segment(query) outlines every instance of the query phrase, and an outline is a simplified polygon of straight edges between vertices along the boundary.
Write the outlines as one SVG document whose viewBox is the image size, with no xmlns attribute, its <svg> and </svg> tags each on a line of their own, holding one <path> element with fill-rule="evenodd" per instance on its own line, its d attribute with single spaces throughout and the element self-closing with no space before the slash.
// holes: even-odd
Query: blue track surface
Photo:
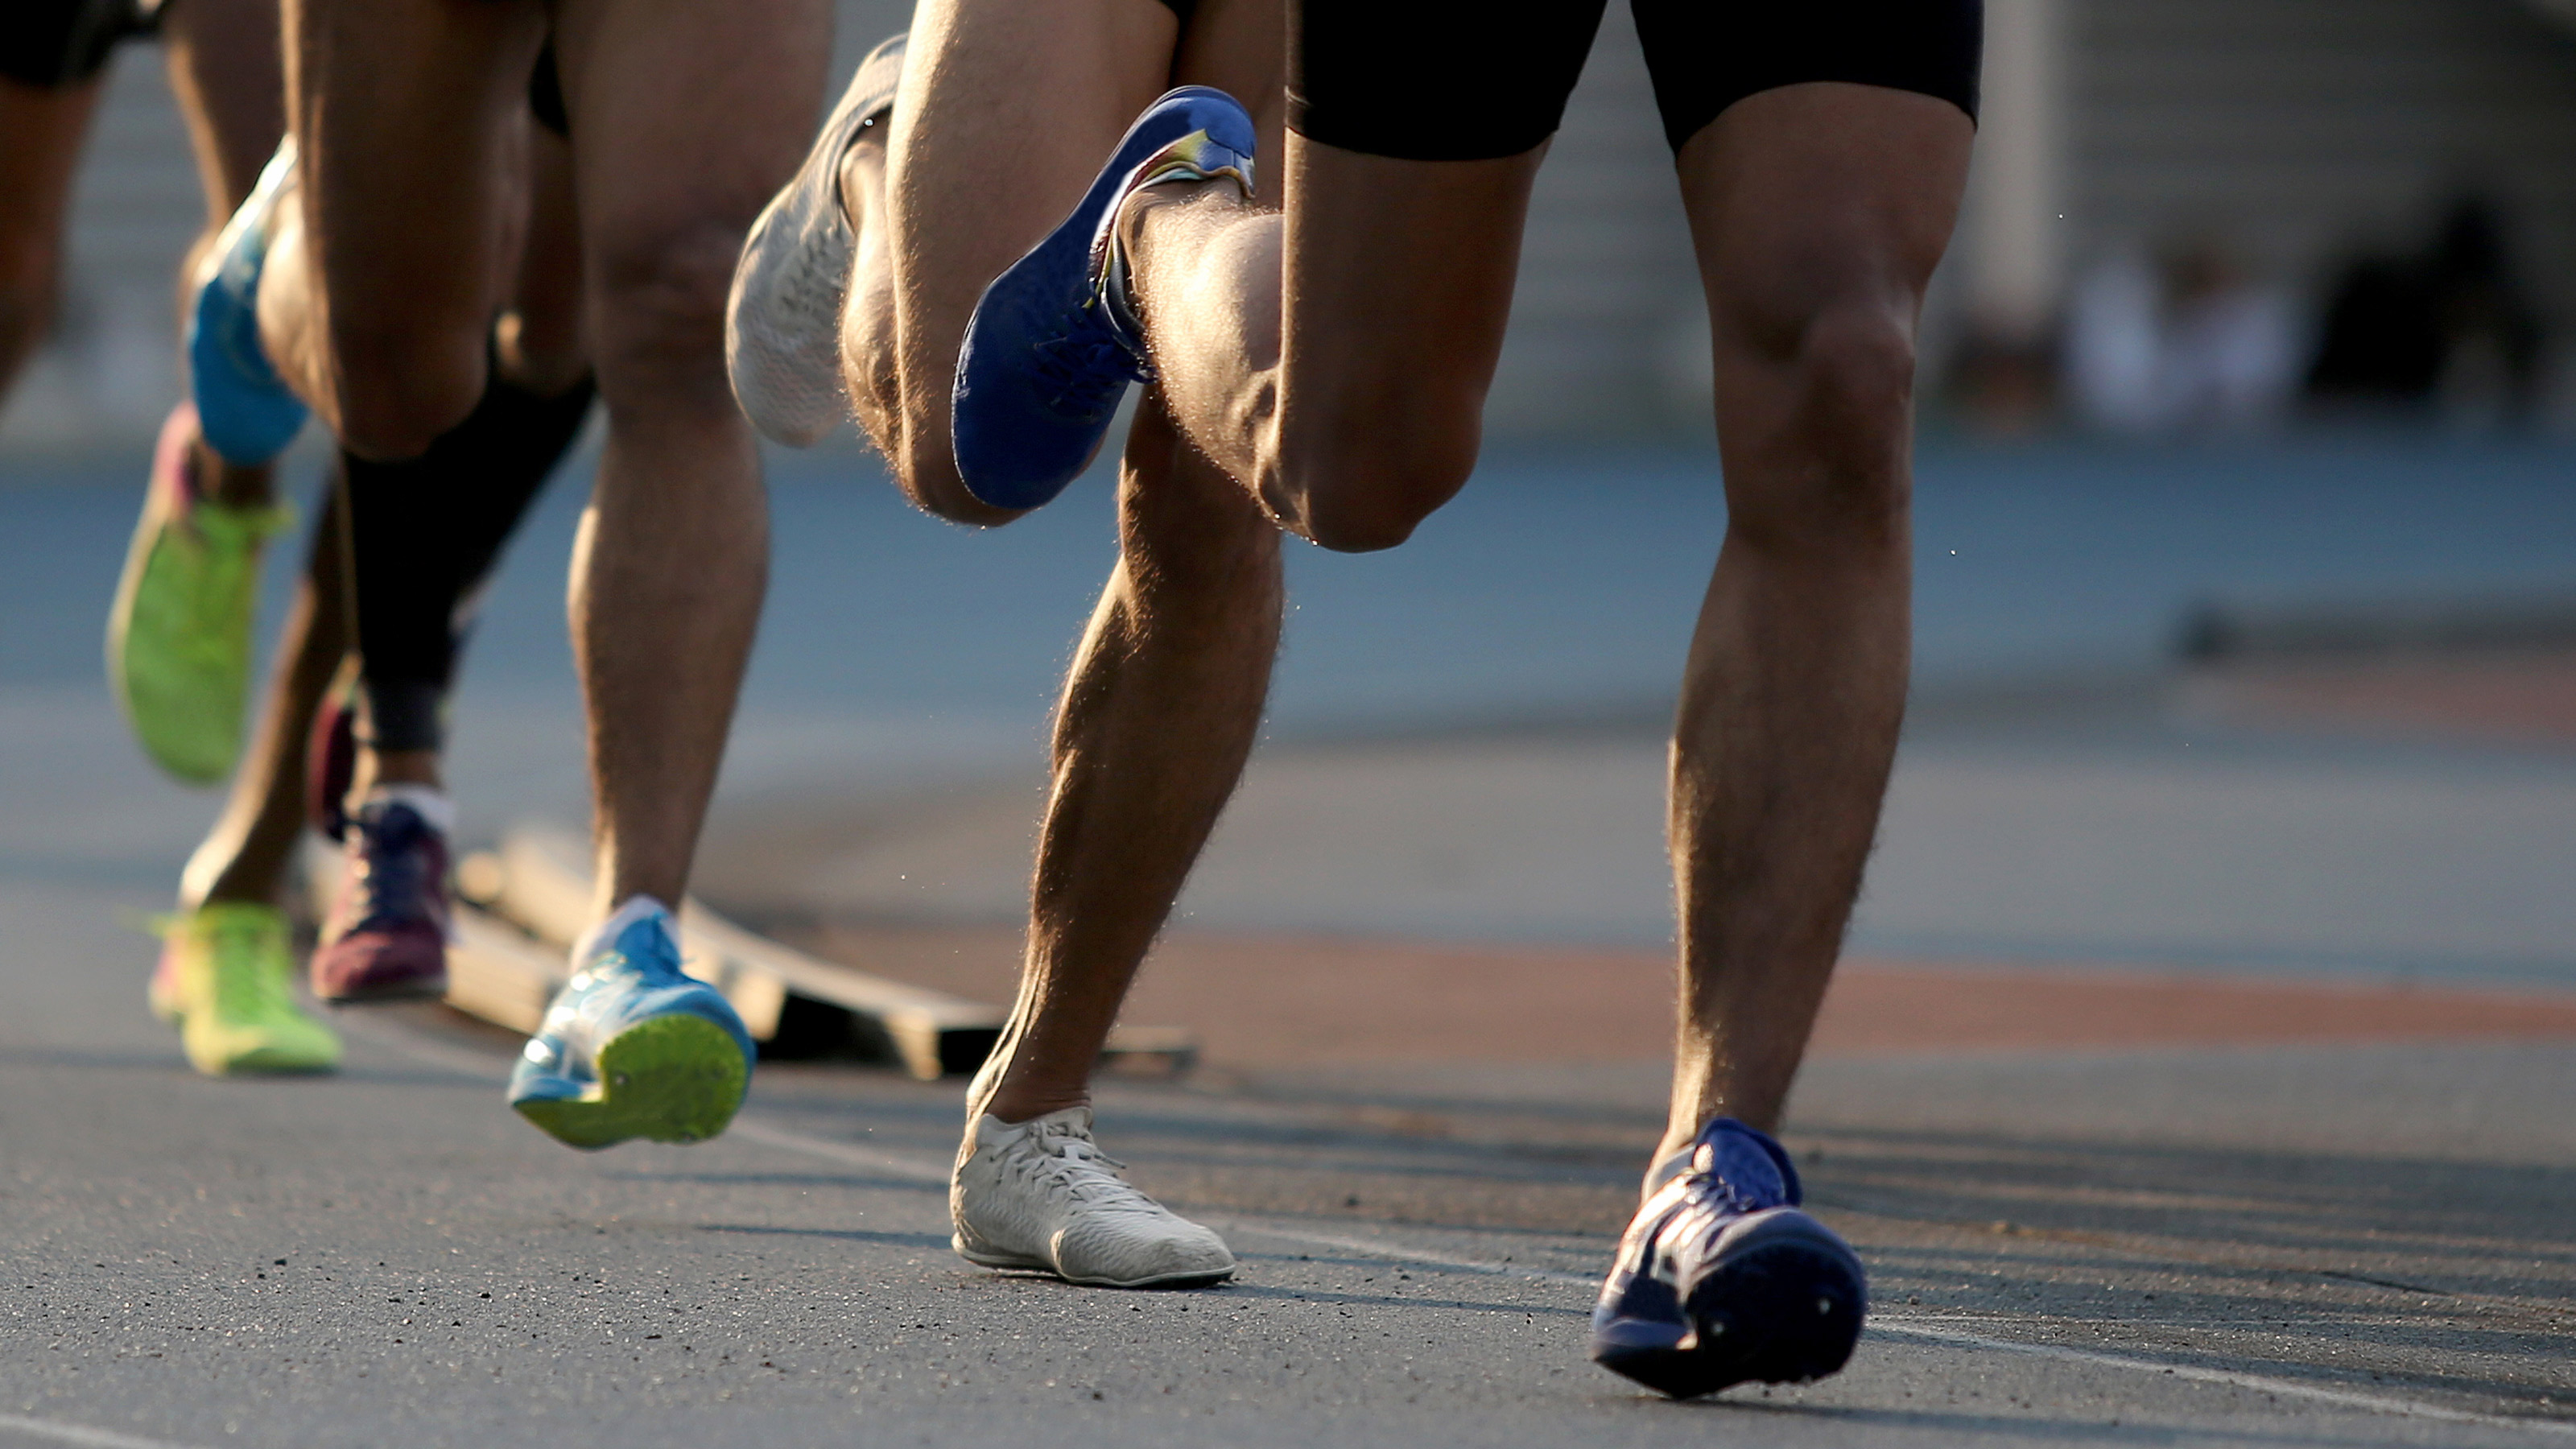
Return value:
<svg viewBox="0 0 2576 1449">
<path fill-rule="evenodd" d="M 2139 671 L 2160 659 L 2180 613 L 2194 601 L 2576 590 L 2576 447 L 2335 437 L 2196 449 L 2050 444 L 2011 449 L 1925 448 L 1918 485 L 1918 682 L 1933 687 L 2007 675 Z M 1724 519 L 1713 455 L 1677 450 L 1496 451 L 1468 490 L 1401 551 L 1351 558 L 1293 549 L 1294 615 L 1273 713 L 1281 731 L 1657 708 L 1669 694 Z M 1051 704 L 1057 674 L 1113 556 L 1106 479 L 1097 471 L 1051 508 L 989 533 L 937 524 L 902 503 L 871 458 L 780 454 L 773 462 L 774 586 L 747 702 L 1032 721 Z M 0 465 L 0 683 L 88 681 L 143 469 Z M 478 681 L 515 690 L 565 679 L 561 578 L 581 489 L 563 477 L 508 560 L 470 668 Z"/>
</svg>

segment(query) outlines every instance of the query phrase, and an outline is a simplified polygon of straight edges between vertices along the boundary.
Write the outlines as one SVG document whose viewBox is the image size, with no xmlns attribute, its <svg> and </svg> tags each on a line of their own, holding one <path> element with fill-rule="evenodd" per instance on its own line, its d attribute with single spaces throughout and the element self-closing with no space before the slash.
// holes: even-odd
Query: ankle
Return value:
<svg viewBox="0 0 2576 1449">
<path fill-rule="evenodd" d="M 435 782 L 423 783 L 380 779 L 366 792 L 359 809 L 397 804 L 407 806 L 426 823 L 443 835 L 453 835 L 455 810 L 451 800 Z"/>
<path fill-rule="evenodd" d="M 1007 1126 L 1019 1126 L 1040 1117 L 1072 1108 L 1087 1108 L 1092 1104 L 1086 1087 L 1066 1090 L 1006 1083 L 987 1101 L 982 1104 L 976 1116 L 991 1118 Z"/>
<path fill-rule="evenodd" d="M 443 790 L 440 752 L 426 749 L 374 749 L 369 752 L 369 759 L 362 764 L 359 774 L 367 789 L 395 785 L 416 786 L 435 791 Z"/>
<path fill-rule="evenodd" d="M 275 502 L 274 467 L 271 463 L 239 464 L 227 461 L 200 438 L 191 446 L 190 471 L 202 500 L 230 508 L 265 508 Z"/>
</svg>

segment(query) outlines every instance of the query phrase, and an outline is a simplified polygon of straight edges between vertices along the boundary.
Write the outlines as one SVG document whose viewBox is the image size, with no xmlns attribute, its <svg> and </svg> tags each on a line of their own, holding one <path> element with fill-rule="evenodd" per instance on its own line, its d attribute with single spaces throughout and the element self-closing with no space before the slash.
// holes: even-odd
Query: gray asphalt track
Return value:
<svg viewBox="0 0 2576 1449">
<path fill-rule="evenodd" d="M 349 1019 L 349 1069 L 329 1081 L 198 1080 L 138 1007 L 140 946 L 114 922 L 133 892 L 14 883 L 1 890 L 0 1144 L 0 1443 L 315 1444 L 1358 1444 L 2535 1443 L 2576 1441 L 2568 1204 L 2576 1194 L 2576 1056 L 2563 1048 L 2436 1048 L 1826 1063 L 1807 1084 L 1792 1140 L 1810 1162 L 1814 1197 L 1872 1262 L 1879 1316 L 1850 1372 L 1825 1384 L 1674 1406 L 1637 1393 L 1582 1361 L 1584 1313 L 1655 1122 L 1652 1069 L 1431 1069 L 1107 1090 L 1103 1132 L 1149 1187 L 1227 1230 L 1246 1263 L 1238 1284 L 1202 1293 L 1117 1293 L 972 1270 L 946 1252 L 940 1175 L 957 1126 L 957 1091 L 844 1068 L 765 1068 L 741 1127 L 715 1144 L 573 1155 L 526 1128 L 499 1101 L 511 1041 L 419 1008 Z"/>
<path fill-rule="evenodd" d="M 1851 1370 L 1826 1384 L 1671 1406 L 1585 1364 L 1582 1322 L 1660 1115 L 1655 1064 L 1398 1066 L 1108 1086 L 1102 1133 L 1149 1188 L 1225 1229 L 1247 1265 L 1236 1286 L 1198 1294 L 1117 1294 L 971 1270 L 947 1253 L 939 1172 L 958 1130 L 958 1092 L 844 1067 L 765 1067 L 742 1126 L 706 1146 L 566 1153 L 500 1104 L 510 1040 L 419 1010 L 347 1018 L 350 1067 L 335 1080 L 213 1083 L 191 1075 L 140 1002 L 152 945 L 128 923 L 161 908 L 211 804 L 151 778 L 97 688 L 95 643 L 131 491 L 0 491 L 0 1445 L 1451 1444 L 2536 1444 L 2576 1442 L 2576 1051 L 2563 1044 L 1916 1056 L 1816 1062 L 1789 1125 L 1819 1208 L 1863 1249 L 1880 1310 Z M 2564 759 L 2302 754 L 2251 746 L 2184 768 L 2177 737 L 2112 727 L 1917 738 L 1884 863 L 1882 922 L 2053 939 L 2257 946 L 2250 925 L 2311 932 L 2271 947 L 2350 956 L 2349 931 L 2537 984 L 2564 977 L 2563 897 L 2486 868 L 2561 859 Z M 1926 659 L 1960 671 L 2148 656 L 2178 601 L 2257 580 L 2520 588 L 2554 577 L 2575 511 L 2556 456 L 2515 455 L 2440 497 L 2343 454 L 2227 461 L 2183 479 L 2115 466 L 2065 482 L 2041 453 L 1926 478 Z M 1098 510 L 969 537 L 809 476 L 780 488 L 780 593 L 727 786 L 746 799 L 831 767 L 836 784 L 914 793 L 1029 762 L 1048 677 L 1106 560 Z M 1409 565 L 1311 558 L 1282 709 L 1318 729 L 1385 719 L 1386 706 L 1533 713 L 1666 685 L 1707 538 L 1653 526 L 1691 496 L 1679 476 L 1637 483 L 1589 533 L 1550 525 L 1564 477 L 1506 471 Z M 466 799 L 559 809 L 575 745 L 563 710 L 559 500 L 512 570 L 462 715 Z M 2243 870 L 2333 837 L 2380 876 L 2267 917 Z M 1650 910 L 1662 888 L 1646 820 L 1638 858 L 1601 876 Z M 1604 813 L 1644 810 L 1653 784 L 1617 746 Z M 2035 879 L 2014 863 L 2089 860 L 2085 880 Z M 2422 859 L 2421 901 L 2380 885 Z"/>
</svg>

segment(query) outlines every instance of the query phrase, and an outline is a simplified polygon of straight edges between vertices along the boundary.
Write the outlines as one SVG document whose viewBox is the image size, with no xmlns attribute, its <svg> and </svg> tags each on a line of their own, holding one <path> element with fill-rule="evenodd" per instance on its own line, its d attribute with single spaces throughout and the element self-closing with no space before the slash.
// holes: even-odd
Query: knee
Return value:
<svg viewBox="0 0 2576 1449">
<path fill-rule="evenodd" d="M 956 466 L 950 437 L 944 416 L 932 427 L 911 427 L 885 451 L 899 487 L 916 506 L 935 517 L 957 524 L 978 527 L 993 527 L 1012 522 L 1026 511 L 995 506 L 976 497 L 966 486 Z"/>
<path fill-rule="evenodd" d="M 339 430 L 341 444 L 362 458 L 391 461 L 420 457 L 442 435 L 463 421 L 480 399 L 486 356 L 479 333 L 441 329 L 389 326 L 364 329 L 334 328 L 332 344 L 338 378 Z M 436 329 L 456 333 L 436 340 L 423 340 Z"/>
<path fill-rule="evenodd" d="M 611 405 L 653 409 L 734 407 L 723 364 L 723 332 L 726 301 L 742 239 L 742 229 L 714 222 L 703 222 L 606 242 L 595 257 L 591 291 L 594 363 L 602 395 Z"/>
<path fill-rule="evenodd" d="M 1729 480 L 1730 516 L 1749 538 L 1801 543 L 1883 540 L 1899 536 L 1910 505 L 1908 457 L 1915 355 L 1909 314 L 1874 305 L 1824 308 L 1795 330 L 1795 341 L 1770 360 L 1777 409 L 1767 427 L 1752 419 L 1754 436 Z"/>
<path fill-rule="evenodd" d="M 1476 460 L 1479 432 L 1472 413 L 1444 422 L 1430 409 L 1390 408 L 1340 420 L 1327 429 L 1298 433 L 1283 427 L 1274 473 L 1261 490 L 1273 509 L 1317 545 L 1339 552 L 1371 552 L 1393 548 L 1408 540 L 1418 525 L 1464 487 Z M 1387 418 L 1406 418 L 1404 425 L 1384 426 Z"/>
</svg>

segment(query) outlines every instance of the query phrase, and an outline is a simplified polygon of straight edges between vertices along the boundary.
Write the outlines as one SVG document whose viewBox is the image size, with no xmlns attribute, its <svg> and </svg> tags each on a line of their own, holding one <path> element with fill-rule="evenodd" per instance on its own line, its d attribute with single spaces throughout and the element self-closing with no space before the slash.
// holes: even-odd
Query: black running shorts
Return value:
<svg viewBox="0 0 2576 1449">
<path fill-rule="evenodd" d="M 1417 160 L 1491 159 L 1524 153 L 1554 134 L 1592 43 L 1607 0 L 1530 0 L 1513 7 L 1476 0 L 1291 0 L 1289 127 L 1311 140 L 1366 154 Z M 1976 117 L 1984 0 L 1631 0 L 1668 142 L 1677 150 L 1728 106 L 1756 92 L 1806 82 L 1846 82 L 1913 91 L 1948 101 Z"/>
<path fill-rule="evenodd" d="M 0 0 L 0 75 L 32 87 L 50 89 L 75 86 L 95 78 L 104 67 L 115 44 L 124 37 L 149 30 L 155 9 L 136 0 Z"/>
</svg>

